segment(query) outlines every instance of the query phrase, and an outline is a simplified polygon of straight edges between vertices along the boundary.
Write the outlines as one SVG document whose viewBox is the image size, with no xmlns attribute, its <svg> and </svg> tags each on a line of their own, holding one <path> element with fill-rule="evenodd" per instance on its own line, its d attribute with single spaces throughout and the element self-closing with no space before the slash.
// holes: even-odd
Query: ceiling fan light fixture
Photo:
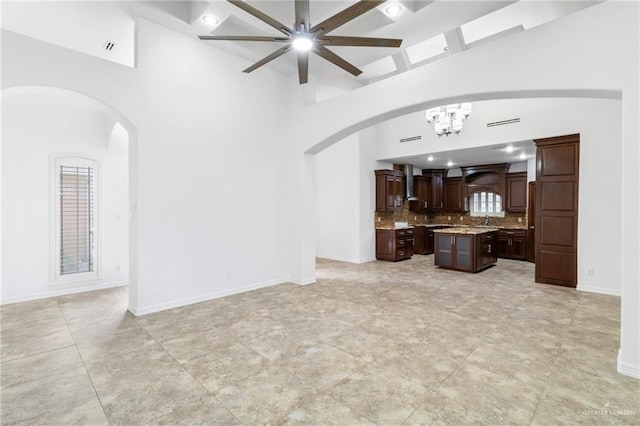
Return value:
<svg viewBox="0 0 640 426">
<path fill-rule="evenodd" d="M 385 8 L 385 12 L 390 16 L 396 16 L 400 14 L 402 10 L 402 6 L 401 5 L 397 3 L 392 3 L 394 4 L 391 4 Z"/>
<path fill-rule="evenodd" d="M 313 46 L 313 42 L 311 38 L 307 35 L 306 34 L 304 35 L 298 35 L 293 38 L 292 43 L 293 48 L 298 51 L 309 51 Z"/>
</svg>

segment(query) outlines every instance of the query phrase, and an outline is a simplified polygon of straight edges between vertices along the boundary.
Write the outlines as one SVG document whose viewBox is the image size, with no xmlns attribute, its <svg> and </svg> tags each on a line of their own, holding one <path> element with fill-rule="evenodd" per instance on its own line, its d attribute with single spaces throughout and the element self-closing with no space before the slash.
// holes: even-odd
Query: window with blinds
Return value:
<svg viewBox="0 0 640 426">
<path fill-rule="evenodd" d="M 59 213 L 58 218 L 59 224 L 59 275 L 64 275 L 90 272 L 94 271 L 95 263 L 94 237 L 95 215 L 95 167 L 70 165 L 58 165 Z"/>
<path fill-rule="evenodd" d="M 500 213 L 503 209 L 501 196 L 490 192 L 475 192 L 470 197 L 471 214 L 475 214 L 488 215 Z"/>
</svg>

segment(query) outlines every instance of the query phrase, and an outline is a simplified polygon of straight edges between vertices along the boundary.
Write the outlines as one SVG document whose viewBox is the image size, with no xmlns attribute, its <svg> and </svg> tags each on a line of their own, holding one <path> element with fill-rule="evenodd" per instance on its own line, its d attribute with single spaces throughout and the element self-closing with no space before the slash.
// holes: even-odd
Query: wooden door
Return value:
<svg viewBox="0 0 640 426">
<path fill-rule="evenodd" d="M 527 221 L 529 229 L 528 236 L 528 240 L 527 261 L 534 263 L 535 261 L 535 253 L 536 247 L 535 240 L 535 216 L 536 206 L 535 202 L 536 196 L 536 182 L 529 182 L 528 201 Z"/>
<path fill-rule="evenodd" d="M 579 155 L 579 134 L 544 139 L 535 140 L 537 149 L 536 160 L 536 202 L 537 214 L 535 226 L 536 249 L 535 282 L 572 287 L 577 287 L 577 242 Z"/>
</svg>

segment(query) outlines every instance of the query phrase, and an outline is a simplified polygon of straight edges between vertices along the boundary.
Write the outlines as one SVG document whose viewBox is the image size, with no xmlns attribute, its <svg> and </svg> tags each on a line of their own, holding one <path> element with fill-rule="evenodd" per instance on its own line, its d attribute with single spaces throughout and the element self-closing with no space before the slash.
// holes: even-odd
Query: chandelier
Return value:
<svg viewBox="0 0 640 426">
<path fill-rule="evenodd" d="M 426 119 L 429 124 L 434 123 L 434 130 L 438 136 L 446 135 L 447 136 L 453 133 L 459 134 L 463 126 L 463 122 L 470 114 L 472 110 L 471 103 L 463 103 L 459 104 L 453 104 L 432 108 L 426 111 Z"/>
</svg>

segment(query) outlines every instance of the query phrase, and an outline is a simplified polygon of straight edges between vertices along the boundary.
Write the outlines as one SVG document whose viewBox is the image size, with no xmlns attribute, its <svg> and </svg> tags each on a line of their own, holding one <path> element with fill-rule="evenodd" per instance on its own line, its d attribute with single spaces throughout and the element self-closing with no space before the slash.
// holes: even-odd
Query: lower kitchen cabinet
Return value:
<svg viewBox="0 0 640 426">
<path fill-rule="evenodd" d="M 420 255 L 427 255 L 426 237 L 427 239 L 427 228 L 423 226 L 415 226 L 414 231 L 414 241 L 413 254 Z"/>
<path fill-rule="evenodd" d="M 519 260 L 527 260 L 527 231 L 523 229 L 500 229 L 498 233 L 498 257 L 503 258 Z"/>
<path fill-rule="evenodd" d="M 495 251 L 495 244 L 497 237 L 497 232 L 492 231 L 479 234 L 449 233 L 435 233 L 435 265 L 443 268 L 452 269 L 469 272 L 477 272 L 490 266 L 496 263 L 497 259 Z"/>
<path fill-rule="evenodd" d="M 376 257 L 378 260 L 393 261 L 397 261 L 411 258 L 414 251 L 414 228 L 403 228 L 401 229 L 376 229 Z"/>
</svg>

